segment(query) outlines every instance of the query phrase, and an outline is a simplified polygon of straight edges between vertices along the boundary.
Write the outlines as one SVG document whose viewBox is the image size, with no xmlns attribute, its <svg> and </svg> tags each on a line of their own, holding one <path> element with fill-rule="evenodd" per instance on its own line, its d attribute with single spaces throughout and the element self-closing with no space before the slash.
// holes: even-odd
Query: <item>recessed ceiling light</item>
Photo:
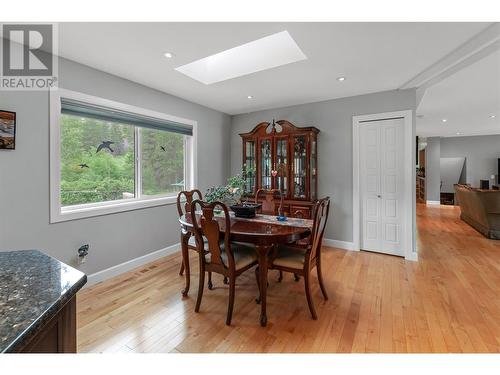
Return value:
<svg viewBox="0 0 500 375">
<path fill-rule="evenodd" d="M 290 34 L 286 30 L 281 32 L 267 36 L 215 54 L 175 68 L 175 69 L 191 78 L 203 83 L 207 85 L 281 66 L 307 59 L 307 58 Z"/>
<path fill-rule="evenodd" d="M 497 117 L 494 115 L 490 115 L 490 119 L 491 117 L 492 119 Z"/>
<path fill-rule="evenodd" d="M 253 99 L 253 96 L 252 95 L 248 95 L 247 98 L 249 99 Z"/>
<path fill-rule="evenodd" d="M 447 119 L 442 119 L 442 122 L 445 123 L 447 122 Z"/>
<path fill-rule="evenodd" d="M 456 135 L 461 135 L 461 133 L 459 132 L 457 132 Z"/>
<path fill-rule="evenodd" d="M 338 77 L 337 80 L 341 82 L 346 80 L 346 78 L 342 76 L 340 77 Z"/>
<path fill-rule="evenodd" d="M 166 52 L 165 54 L 164 52 L 164 56 L 167 58 L 172 58 L 173 56 L 174 55 L 170 52 Z"/>
</svg>

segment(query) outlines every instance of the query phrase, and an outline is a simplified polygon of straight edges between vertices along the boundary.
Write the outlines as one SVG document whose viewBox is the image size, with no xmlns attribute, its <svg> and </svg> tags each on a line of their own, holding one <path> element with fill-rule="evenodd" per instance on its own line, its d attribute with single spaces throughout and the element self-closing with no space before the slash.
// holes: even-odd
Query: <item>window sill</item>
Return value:
<svg viewBox="0 0 500 375">
<path fill-rule="evenodd" d="M 175 196 L 161 196 L 155 198 L 122 200 L 114 202 L 99 204 L 95 204 L 72 206 L 62 208 L 55 212 L 51 212 L 51 223 L 55 223 L 86 218 L 106 215 L 159 206 L 175 204 L 177 197 Z"/>
</svg>

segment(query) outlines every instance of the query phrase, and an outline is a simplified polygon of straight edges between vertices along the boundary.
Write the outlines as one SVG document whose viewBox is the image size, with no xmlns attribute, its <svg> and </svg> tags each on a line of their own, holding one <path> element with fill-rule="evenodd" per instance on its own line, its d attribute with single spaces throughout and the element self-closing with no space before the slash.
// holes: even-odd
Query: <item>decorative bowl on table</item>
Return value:
<svg viewBox="0 0 500 375">
<path fill-rule="evenodd" d="M 256 210 L 260 208 L 263 205 L 259 203 L 240 203 L 242 204 L 231 205 L 230 208 L 235 214 L 236 217 L 247 218 L 251 218 L 255 217 L 256 213 Z"/>
</svg>

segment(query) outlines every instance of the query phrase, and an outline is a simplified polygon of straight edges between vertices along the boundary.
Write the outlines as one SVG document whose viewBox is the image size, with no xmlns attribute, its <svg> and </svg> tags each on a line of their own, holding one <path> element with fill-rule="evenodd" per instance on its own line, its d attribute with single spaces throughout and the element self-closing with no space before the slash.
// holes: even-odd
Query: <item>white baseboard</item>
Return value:
<svg viewBox="0 0 500 375">
<path fill-rule="evenodd" d="M 324 238 L 323 241 L 323 245 L 342 249 L 349 250 L 354 250 L 354 246 L 353 242 L 341 241 L 340 240 L 328 239 Z"/>
<path fill-rule="evenodd" d="M 410 261 L 414 261 L 417 262 L 418 260 L 418 253 L 413 251 L 412 251 L 410 255 L 405 256 L 405 259 Z"/>
<path fill-rule="evenodd" d="M 180 243 L 178 243 L 168 247 L 158 250 L 140 257 L 136 258 L 130 260 L 95 273 L 88 275 L 85 287 L 88 287 L 94 285 L 99 282 L 106 280 L 146 264 L 154 261 L 163 257 L 174 253 L 180 251 Z M 323 245 L 348 250 L 353 250 L 353 243 L 351 242 L 328 239 L 323 239 Z"/>
<path fill-rule="evenodd" d="M 428 205 L 440 205 L 440 201 L 435 201 L 427 200 L 426 203 Z"/>
<path fill-rule="evenodd" d="M 354 249 L 354 243 L 352 242 L 342 241 L 330 239 L 323 239 L 323 245 L 352 251 L 358 251 Z M 418 261 L 418 253 L 412 251 L 410 255 L 405 256 L 406 261 L 407 260 L 414 261 Z"/>
<path fill-rule="evenodd" d="M 114 277 L 138 267 L 179 251 L 180 251 L 180 242 L 175 244 L 167 247 L 153 252 L 137 258 L 132 259 L 123 263 L 119 264 L 87 276 L 87 283 L 85 287 L 91 286 L 97 283 Z"/>
</svg>

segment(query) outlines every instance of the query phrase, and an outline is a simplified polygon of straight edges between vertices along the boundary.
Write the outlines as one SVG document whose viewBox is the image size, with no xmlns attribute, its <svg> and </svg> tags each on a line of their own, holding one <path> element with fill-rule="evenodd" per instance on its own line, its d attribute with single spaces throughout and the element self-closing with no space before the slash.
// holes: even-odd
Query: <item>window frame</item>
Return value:
<svg viewBox="0 0 500 375">
<path fill-rule="evenodd" d="M 193 190 L 197 183 L 197 121 L 186 119 L 90 95 L 64 89 L 50 89 L 49 99 L 50 143 L 49 159 L 50 171 L 50 223 L 54 223 L 104 215 L 158 206 L 176 204 L 176 194 L 164 194 L 149 196 L 142 196 L 141 166 L 142 162 L 141 153 L 141 128 L 134 125 L 135 145 L 135 198 L 83 204 L 62 207 L 61 203 L 60 180 L 61 175 L 60 168 L 61 159 L 60 146 L 61 106 L 61 98 L 75 99 L 93 105 L 103 106 L 113 109 L 120 110 L 165 120 L 181 123 L 193 128 L 193 136 L 184 136 L 184 166 L 185 186 L 186 190 Z"/>
</svg>

